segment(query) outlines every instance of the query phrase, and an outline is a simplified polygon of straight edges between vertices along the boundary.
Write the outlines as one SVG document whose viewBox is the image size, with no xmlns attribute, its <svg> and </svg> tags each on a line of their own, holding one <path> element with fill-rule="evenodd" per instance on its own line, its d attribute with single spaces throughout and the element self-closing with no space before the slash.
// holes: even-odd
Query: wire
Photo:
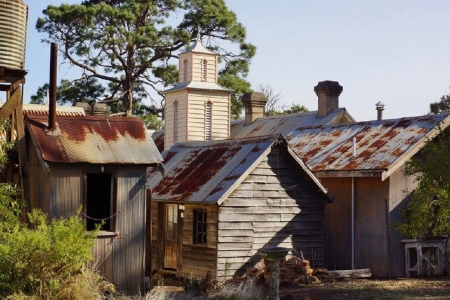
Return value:
<svg viewBox="0 0 450 300">
<path fill-rule="evenodd" d="M 122 210 L 118 210 L 117 212 L 110 216 L 105 218 L 100 219 L 96 218 L 90 217 L 84 213 L 82 212 L 80 213 L 84 218 L 96 221 L 102 221 L 110 219 L 114 217 L 120 213 L 121 211 Z"/>
</svg>

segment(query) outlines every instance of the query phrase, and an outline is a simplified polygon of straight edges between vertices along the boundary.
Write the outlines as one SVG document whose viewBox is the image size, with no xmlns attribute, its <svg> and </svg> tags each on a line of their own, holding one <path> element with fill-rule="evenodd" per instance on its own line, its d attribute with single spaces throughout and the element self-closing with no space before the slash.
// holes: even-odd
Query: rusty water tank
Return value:
<svg viewBox="0 0 450 300">
<path fill-rule="evenodd" d="M 0 0 L 0 67 L 18 70 L 23 70 L 25 67 L 25 57 L 27 30 L 28 12 L 28 6 L 21 0 Z"/>
</svg>

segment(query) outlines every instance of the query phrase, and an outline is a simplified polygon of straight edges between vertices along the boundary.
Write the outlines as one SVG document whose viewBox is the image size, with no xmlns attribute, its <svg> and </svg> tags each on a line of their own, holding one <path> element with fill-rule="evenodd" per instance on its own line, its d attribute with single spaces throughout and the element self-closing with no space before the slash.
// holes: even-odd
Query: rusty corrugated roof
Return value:
<svg viewBox="0 0 450 300">
<path fill-rule="evenodd" d="M 152 137 L 153 140 L 156 146 L 160 152 L 161 154 L 164 150 L 164 130 L 157 130 L 153 132 Z"/>
<path fill-rule="evenodd" d="M 252 138 L 216 141 L 178 143 L 162 153 L 166 172 L 165 177 L 154 168 L 149 173 L 148 185 L 152 190 L 152 199 L 156 201 L 172 201 L 189 202 L 222 203 L 235 189 L 271 151 L 271 146 L 279 140 L 285 140 L 279 136 L 273 135 Z M 305 172 L 330 199 L 330 202 L 334 200 L 327 190 L 307 168 L 300 164 L 299 165 Z"/>
<path fill-rule="evenodd" d="M 341 117 L 349 118 L 352 123 L 354 120 L 344 108 L 333 109 L 326 117 L 317 117 L 317 111 L 284 115 L 269 117 L 258 118 L 250 124 L 247 124 L 243 121 L 236 121 L 231 123 L 231 138 L 235 139 L 259 136 L 275 134 L 287 135 L 294 130 L 301 127 L 337 123 Z"/>
<path fill-rule="evenodd" d="M 137 118 L 99 117 L 90 116 L 80 117 L 70 117 L 64 116 L 56 118 L 57 130 L 48 135 L 46 128 L 48 123 L 48 118 L 44 116 L 28 115 L 27 120 L 27 127 L 38 151 L 44 161 L 52 163 L 82 163 L 105 164 L 152 164 L 161 162 L 162 158 L 154 143 L 150 137 L 141 119 Z"/>
<path fill-rule="evenodd" d="M 233 140 L 198 142 L 188 142 L 176 144 L 162 154 L 166 172 L 165 177 L 154 171 L 150 173 L 148 184 L 152 191 L 152 199 L 189 202 L 219 202 L 230 189 L 251 167 L 256 165 L 264 155 L 269 153 L 276 137 L 274 136 L 261 137 L 243 140 Z"/>
<path fill-rule="evenodd" d="M 437 123 L 441 123 L 442 129 L 447 127 L 450 121 L 450 114 L 443 114 L 439 115 L 430 115 L 389 120 L 372 121 L 355 123 L 302 127 L 290 133 L 287 137 L 288 144 L 291 148 L 305 163 L 313 172 L 322 171 L 357 171 L 372 170 L 385 171 L 392 167 L 401 159 L 407 159 L 418 152 L 428 136 L 438 133 Z M 353 158 L 353 138 L 356 138 L 356 154 Z"/>
</svg>

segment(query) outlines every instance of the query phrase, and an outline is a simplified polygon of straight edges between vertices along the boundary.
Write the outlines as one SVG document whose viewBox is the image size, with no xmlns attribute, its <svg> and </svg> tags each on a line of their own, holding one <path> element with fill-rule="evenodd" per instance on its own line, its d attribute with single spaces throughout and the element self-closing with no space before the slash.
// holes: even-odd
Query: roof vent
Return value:
<svg viewBox="0 0 450 300">
<path fill-rule="evenodd" d="M 383 109 L 384 111 L 385 104 L 383 102 L 379 101 L 376 105 L 377 115 L 377 120 L 381 120 L 383 119 L 382 115 Z"/>
</svg>

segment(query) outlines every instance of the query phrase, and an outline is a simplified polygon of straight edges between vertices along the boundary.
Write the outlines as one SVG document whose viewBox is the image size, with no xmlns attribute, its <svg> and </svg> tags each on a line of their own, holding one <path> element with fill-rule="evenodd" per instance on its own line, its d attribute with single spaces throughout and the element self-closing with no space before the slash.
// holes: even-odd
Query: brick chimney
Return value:
<svg viewBox="0 0 450 300">
<path fill-rule="evenodd" d="M 264 116 L 265 106 L 268 100 L 266 96 L 262 93 L 258 92 L 253 92 L 249 93 L 246 93 L 243 95 L 241 100 L 245 109 L 245 124 L 250 124 L 256 119 Z"/>
<path fill-rule="evenodd" d="M 319 84 L 313 88 L 318 97 L 318 110 L 317 117 L 323 117 L 329 114 L 330 111 L 334 109 L 339 107 L 339 95 L 343 92 L 343 87 L 336 81 L 324 81 L 317 83 Z"/>
</svg>

